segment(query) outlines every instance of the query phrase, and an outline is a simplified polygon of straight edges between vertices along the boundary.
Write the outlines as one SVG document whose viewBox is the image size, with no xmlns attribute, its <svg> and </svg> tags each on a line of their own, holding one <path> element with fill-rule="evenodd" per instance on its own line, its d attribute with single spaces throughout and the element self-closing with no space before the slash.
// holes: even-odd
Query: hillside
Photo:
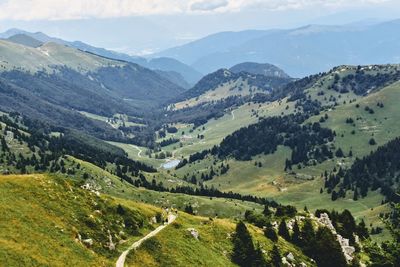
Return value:
<svg viewBox="0 0 400 267">
<path fill-rule="evenodd" d="M 47 122 L 54 126 L 59 126 L 76 129 L 109 140 L 127 140 L 136 129 L 127 129 L 124 134 L 104 123 L 86 118 L 76 111 L 83 111 L 99 115 L 110 117 L 116 114 L 125 114 L 136 117 L 140 117 L 152 107 L 159 105 L 168 99 L 180 94 L 184 90 L 153 71 L 132 63 L 112 60 L 53 43 L 47 43 L 37 48 L 28 47 L 6 41 L 0 41 L 0 70 L 2 111 L 9 112 L 17 111 L 31 119 Z"/>
<path fill-rule="evenodd" d="M 332 191 L 338 193 L 342 186 L 341 182 L 333 191 L 331 183 L 325 184 L 324 171 L 330 172 L 336 169 L 335 175 L 340 168 L 350 168 L 357 157 L 362 158 L 399 135 L 396 102 L 399 98 L 398 93 L 399 65 L 373 65 L 369 66 L 339 66 L 328 72 L 298 80 L 287 85 L 282 91 L 289 92 L 289 97 L 271 102 L 249 103 L 241 104 L 225 110 L 224 114 L 219 117 L 210 119 L 200 126 L 188 123 L 170 125 L 177 128 L 177 132 L 167 132 L 165 137 L 160 137 L 158 142 L 171 139 L 178 140 L 162 147 L 161 152 L 140 148 L 145 152 L 139 158 L 137 150 L 132 151 L 131 157 L 159 166 L 165 162 L 179 159 L 181 163 L 175 170 L 169 169 L 172 174 L 185 181 L 195 184 L 205 184 L 226 192 L 231 191 L 243 194 L 267 195 L 283 203 L 296 205 L 299 209 L 306 206 L 312 210 L 329 206 L 338 210 L 349 208 L 358 220 L 363 219 L 376 227 L 384 227 L 382 220 L 377 214 L 386 212 L 390 209 L 379 189 L 369 190 L 367 195 L 363 198 L 358 195 L 358 200 L 353 200 L 354 191 L 348 189 L 344 196 L 341 192 L 332 202 Z M 373 235 L 374 240 L 384 240 L 391 237 L 386 228 L 381 235 Z M 369 145 L 370 138 L 375 139 L 376 145 Z M 167 154 L 167 159 L 156 157 L 163 153 Z M 396 181 L 393 176 L 389 181 L 396 187 Z M 282 139 L 274 131 L 280 128 Z M 353 123 L 349 122 L 352 117 Z"/>
<path fill-rule="evenodd" d="M 221 100 L 235 96 L 243 97 L 257 94 L 272 95 L 278 91 L 292 80 L 288 77 L 267 76 L 258 74 L 252 74 L 245 72 L 236 73 L 226 69 L 221 69 L 204 77 L 192 88 L 177 97 L 177 100 L 183 100 L 185 101 L 175 103 L 174 108 L 180 109 L 195 106 L 203 103 Z"/>
<path fill-rule="evenodd" d="M 144 236 L 161 223 L 154 218 L 167 216 L 165 210 L 141 203 L 100 194 L 94 189 L 89 188 L 74 180 L 52 175 L 35 174 L 18 176 L 0 176 L 0 191 L 3 197 L 0 202 L 5 220 L 1 223 L 0 238 L 2 245 L 0 252 L 0 264 L 4 265 L 41 266 L 45 265 L 58 266 L 74 264 L 80 266 L 84 265 L 113 266 L 121 252 L 132 243 Z M 236 266 L 230 259 L 233 247 L 230 237 L 235 227 L 234 222 L 226 219 L 214 219 L 189 215 L 178 211 L 178 219 L 159 234 L 145 242 L 139 249 L 128 254 L 127 266 L 135 266 L 140 262 L 141 266 L 163 266 L 167 265 L 184 266 L 194 264 L 206 266 L 212 263 L 217 266 Z M 250 233 L 264 251 L 272 250 L 273 242 L 265 237 L 261 229 L 249 225 Z M 281 238 L 278 243 L 284 255 L 292 252 L 298 261 L 310 261 L 301 251 Z"/>
<path fill-rule="evenodd" d="M 173 57 L 205 73 L 209 73 L 221 68 L 226 68 L 242 62 L 269 62 L 283 69 L 292 77 L 303 77 L 308 75 L 326 71 L 335 66 L 345 64 L 356 65 L 397 63 L 399 58 L 397 47 L 399 43 L 399 32 L 399 20 L 395 20 L 378 24 L 357 26 L 357 25 L 332 26 L 318 25 L 310 25 L 298 28 L 286 30 L 263 31 L 223 32 L 212 35 L 179 47 L 172 48 L 154 55 L 159 56 Z M 373 51 L 380 51 L 379 56 Z"/>
<path fill-rule="evenodd" d="M 81 266 L 85 265 L 112 266 L 120 248 L 119 240 L 133 240 L 142 235 L 154 227 L 149 222 L 151 217 L 156 214 L 157 209 L 133 202 L 127 202 L 121 203 L 119 200 L 82 189 L 76 182 L 57 177 L 56 176 L 38 175 L 12 176 L 0 176 L 0 189 L 2 196 L 0 204 L 4 220 L 1 221 L 0 240 L 1 245 L 0 254 L 0 264 L 8 266 L 57 266 L 74 265 Z M 120 221 L 126 221 L 122 225 Z"/>
<path fill-rule="evenodd" d="M 252 74 L 256 74 L 263 75 L 268 77 L 289 78 L 290 78 L 290 76 L 286 74 L 283 70 L 271 64 L 265 63 L 266 64 L 262 64 L 251 62 L 244 62 L 231 67 L 229 70 L 235 73 L 246 72 Z"/>
</svg>

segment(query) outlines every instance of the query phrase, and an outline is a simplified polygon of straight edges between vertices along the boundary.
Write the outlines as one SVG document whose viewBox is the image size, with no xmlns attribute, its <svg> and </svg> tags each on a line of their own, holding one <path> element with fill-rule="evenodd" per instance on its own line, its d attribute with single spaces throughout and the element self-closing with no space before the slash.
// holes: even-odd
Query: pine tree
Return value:
<svg viewBox="0 0 400 267">
<path fill-rule="evenodd" d="M 286 240 L 289 241 L 290 239 L 290 235 L 288 230 L 287 227 L 286 223 L 284 219 L 283 218 L 279 225 L 278 230 L 278 234 Z"/>
<path fill-rule="evenodd" d="M 190 214 L 194 214 L 193 207 L 189 204 L 190 205 L 186 205 L 185 208 L 185 212 Z"/>
<path fill-rule="evenodd" d="M 358 190 L 356 187 L 354 190 L 353 200 L 356 201 L 358 200 Z"/>
<path fill-rule="evenodd" d="M 267 267 L 267 263 L 265 259 L 261 249 L 260 246 L 256 246 L 258 247 L 256 248 L 253 260 L 251 264 L 253 264 L 250 266 L 257 267 Z"/>
<path fill-rule="evenodd" d="M 315 256 L 314 258 L 318 266 L 331 267 L 344 267 L 348 265 L 344 256 L 340 245 L 336 238 L 328 228 L 324 227 L 320 227 L 317 231 L 316 235 L 315 252 Z"/>
<path fill-rule="evenodd" d="M 357 227 L 357 231 L 356 231 L 358 236 L 363 239 L 365 239 L 369 237 L 369 233 L 367 227 L 366 229 L 366 225 L 363 219 L 362 219 L 360 223 L 359 223 Z"/>
<path fill-rule="evenodd" d="M 240 266 L 247 267 L 252 265 L 253 256 L 255 255 L 255 251 L 252 239 L 250 234 L 245 224 L 241 220 L 236 227 L 236 231 L 233 238 L 233 242 L 234 246 L 233 250 L 232 261 Z"/>
<path fill-rule="evenodd" d="M 300 233 L 300 244 L 304 251 L 306 255 L 310 256 L 308 257 L 313 257 L 315 253 L 314 249 L 315 237 L 315 233 L 313 225 L 311 220 L 310 219 L 306 219 Z"/>
<path fill-rule="evenodd" d="M 266 205 L 264 206 L 263 215 L 267 217 L 268 217 L 272 215 L 272 211 L 270 210 L 268 205 Z"/>
<path fill-rule="evenodd" d="M 278 245 L 274 245 L 272 250 L 271 253 L 271 257 L 272 265 L 276 267 L 279 267 L 281 265 L 282 261 L 281 253 L 280 252 L 278 247 L 276 246 Z"/>
<path fill-rule="evenodd" d="M 299 225 L 296 219 L 295 222 L 293 226 L 293 232 L 292 237 L 291 239 L 294 244 L 298 245 L 300 242 L 300 230 Z"/>
<path fill-rule="evenodd" d="M 264 231 L 264 235 L 272 241 L 275 242 L 279 241 L 278 240 L 278 236 L 275 230 L 271 224 L 269 222 L 266 226 L 265 230 Z"/>
</svg>

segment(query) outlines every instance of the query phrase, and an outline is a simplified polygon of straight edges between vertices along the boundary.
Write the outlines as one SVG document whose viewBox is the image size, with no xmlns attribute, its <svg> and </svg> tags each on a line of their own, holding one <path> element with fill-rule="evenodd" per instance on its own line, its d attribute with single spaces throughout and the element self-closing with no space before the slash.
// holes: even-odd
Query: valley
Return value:
<svg viewBox="0 0 400 267">
<path fill-rule="evenodd" d="M 14 30 L 0 36 L 0 94 L 0 209 L 4 216 L 0 223 L 0 265 L 9 266 L 207 266 L 395 266 L 399 263 L 400 141 L 400 64 L 337 65 L 328 70 L 295 79 L 273 64 L 242 61 L 232 67 L 227 66 L 203 75 L 192 66 L 200 66 L 203 73 L 219 65 L 209 62 L 207 53 L 192 64 L 185 64 L 172 57 L 173 48 L 154 58 L 139 58 L 78 42 L 71 42 L 41 34 Z M 264 42 L 273 36 L 279 40 L 288 34 L 280 31 L 267 33 L 259 31 L 245 34 L 237 45 L 247 48 L 252 37 Z M 310 27 L 289 32 L 301 35 L 314 28 Z M 175 53 L 184 59 L 189 45 Z M 214 46 L 216 57 L 225 57 L 218 46 Z M 363 35 L 369 28 L 355 30 L 355 35 Z M 347 36 L 347 31 L 338 28 L 337 34 Z M 197 45 L 211 41 L 204 38 Z"/>
</svg>

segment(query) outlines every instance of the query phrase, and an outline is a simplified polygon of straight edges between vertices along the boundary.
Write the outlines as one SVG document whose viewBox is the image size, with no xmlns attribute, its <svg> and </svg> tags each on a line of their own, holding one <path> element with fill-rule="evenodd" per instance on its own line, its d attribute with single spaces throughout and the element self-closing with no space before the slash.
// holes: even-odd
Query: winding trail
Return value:
<svg viewBox="0 0 400 267">
<path fill-rule="evenodd" d="M 130 145 L 133 147 L 138 150 L 138 155 L 137 153 L 138 157 L 143 157 L 141 155 L 142 151 L 143 150 L 138 147 L 139 146 L 134 145 Z"/>
<path fill-rule="evenodd" d="M 124 265 L 126 257 L 131 250 L 136 249 L 146 240 L 156 235 L 157 234 L 174 221 L 175 221 L 176 217 L 177 216 L 173 214 L 169 214 L 168 217 L 168 222 L 165 224 L 158 227 L 154 230 L 139 240 L 134 243 L 126 250 L 121 254 L 116 263 L 116 267 L 124 267 Z"/>
<path fill-rule="evenodd" d="M 235 118 L 234 111 L 236 110 L 232 110 L 231 113 L 232 117 L 232 121 L 236 119 Z"/>
</svg>

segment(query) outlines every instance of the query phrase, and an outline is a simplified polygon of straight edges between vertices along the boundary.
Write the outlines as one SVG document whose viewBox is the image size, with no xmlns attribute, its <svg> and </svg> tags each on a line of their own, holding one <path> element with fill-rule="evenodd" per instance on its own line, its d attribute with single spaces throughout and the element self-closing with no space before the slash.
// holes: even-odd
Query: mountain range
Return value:
<svg viewBox="0 0 400 267">
<path fill-rule="evenodd" d="M 51 42 L 75 48 L 87 52 L 102 56 L 107 58 L 125 61 L 138 64 L 147 68 L 164 72 L 164 77 L 170 77 L 174 80 L 183 78 L 187 84 L 181 83 L 182 85 L 189 86 L 194 84 L 201 78 L 202 74 L 191 67 L 172 58 L 156 58 L 148 60 L 142 57 L 133 56 L 126 54 L 113 51 L 103 48 L 95 47 L 80 41 L 66 41 L 62 39 L 49 36 L 41 32 L 37 32 L 33 33 L 18 29 L 11 29 L 3 33 L 0 33 L 0 38 L 7 39 L 13 42 L 28 46 L 37 47 L 42 44 Z"/>
<path fill-rule="evenodd" d="M 396 63 L 400 61 L 400 54 L 399 50 L 400 42 L 400 19 L 376 24 L 354 24 L 340 26 L 310 25 L 294 29 L 260 30 L 249 30 L 238 32 L 227 32 L 217 33 L 178 47 L 171 48 L 153 55 L 155 57 L 172 57 L 195 68 L 204 73 L 209 73 L 221 68 L 228 68 L 236 64 L 248 61 L 262 63 L 271 63 L 283 69 L 292 77 L 301 77 L 320 72 L 326 71 L 337 65 L 346 64 L 354 65 Z"/>
</svg>

